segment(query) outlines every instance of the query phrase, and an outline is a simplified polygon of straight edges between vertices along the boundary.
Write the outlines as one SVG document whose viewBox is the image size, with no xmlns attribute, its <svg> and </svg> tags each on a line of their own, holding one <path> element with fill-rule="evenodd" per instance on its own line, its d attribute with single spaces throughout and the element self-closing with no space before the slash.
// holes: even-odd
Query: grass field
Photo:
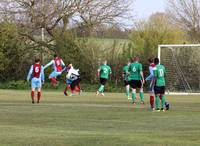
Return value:
<svg viewBox="0 0 200 146">
<path fill-rule="evenodd" d="M 200 97 L 196 96 L 171 96 L 167 98 L 171 105 L 171 110 L 167 112 L 152 112 L 148 111 L 148 104 L 144 108 L 138 107 L 133 107 L 123 94 L 115 94 L 107 93 L 105 97 L 97 97 L 92 93 L 85 93 L 81 96 L 67 97 L 63 96 L 62 92 L 50 91 L 43 92 L 42 102 L 39 104 L 31 104 L 29 95 L 29 91 L 0 90 L 0 146 L 200 146 Z"/>
</svg>

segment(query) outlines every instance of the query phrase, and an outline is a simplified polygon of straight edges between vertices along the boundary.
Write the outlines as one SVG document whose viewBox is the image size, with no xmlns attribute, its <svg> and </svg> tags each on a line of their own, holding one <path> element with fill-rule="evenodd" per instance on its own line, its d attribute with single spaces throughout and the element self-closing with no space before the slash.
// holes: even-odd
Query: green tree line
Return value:
<svg viewBox="0 0 200 146">
<path fill-rule="evenodd" d="M 96 75 L 98 67 L 104 59 L 108 60 L 108 64 L 112 67 L 113 73 L 111 80 L 112 84 L 122 84 L 122 79 L 121 75 L 123 66 L 127 61 L 127 60 L 134 56 L 139 56 L 144 66 L 145 74 L 148 75 L 148 65 L 147 60 L 148 58 L 157 56 L 157 48 L 158 44 L 165 44 L 182 43 L 186 41 L 185 33 L 180 29 L 170 22 L 169 18 L 164 13 L 158 13 L 153 15 L 148 20 L 138 21 L 131 30 L 123 34 L 123 39 L 120 39 L 120 32 L 124 31 L 116 28 L 113 34 L 113 25 L 109 30 L 106 26 L 105 32 L 109 38 L 104 37 L 98 38 L 94 32 L 86 36 L 79 36 L 76 30 L 72 29 L 64 32 L 62 35 L 54 33 L 53 44 L 56 47 L 49 49 L 36 44 L 25 36 L 20 35 L 21 29 L 23 29 L 14 23 L 0 23 L 0 81 L 2 82 L 14 80 L 22 80 L 26 78 L 27 72 L 35 57 L 42 55 L 42 64 L 48 63 L 53 56 L 55 52 L 63 59 L 66 64 L 72 62 L 76 68 L 79 68 L 84 82 L 91 83 L 97 83 L 97 77 Z M 49 69 L 44 72 L 48 74 L 51 69 Z M 103 32 L 103 28 L 101 26 L 101 32 Z M 124 34 L 126 34 L 126 39 L 124 39 Z M 116 39 L 111 39 L 112 35 Z M 119 36 L 115 37 L 117 33 Z"/>
</svg>

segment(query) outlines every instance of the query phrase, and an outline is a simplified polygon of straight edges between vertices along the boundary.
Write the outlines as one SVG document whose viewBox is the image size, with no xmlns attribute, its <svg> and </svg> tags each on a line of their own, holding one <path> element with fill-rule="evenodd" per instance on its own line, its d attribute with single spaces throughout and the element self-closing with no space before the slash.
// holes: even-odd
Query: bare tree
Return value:
<svg viewBox="0 0 200 146">
<path fill-rule="evenodd" d="M 130 7 L 133 0 L 1 0 L 0 5 L 0 11 L 1 13 L 7 21 L 16 23 L 18 25 L 22 28 L 21 35 L 28 37 L 32 41 L 37 44 L 49 48 L 53 48 L 53 42 L 55 34 L 62 35 L 66 31 L 73 28 L 78 27 L 86 29 L 90 29 L 100 24 L 105 23 L 118 23 L 119 19 L 127 17 L 130 11 Z M 41 40 L 39 36 L 42 28 L 45 30 L 45 34 L 49 36 L 45 40 Z"/>
<path fill-rule="evenodd" d="M 172 19 L 176 24 L 178 26 L 179 26 L 187 32 L 192 42 L 200 42 L 200 1 L 198 0 L 168 0 L 168 10 L 167 10 Z"/>
</svg>

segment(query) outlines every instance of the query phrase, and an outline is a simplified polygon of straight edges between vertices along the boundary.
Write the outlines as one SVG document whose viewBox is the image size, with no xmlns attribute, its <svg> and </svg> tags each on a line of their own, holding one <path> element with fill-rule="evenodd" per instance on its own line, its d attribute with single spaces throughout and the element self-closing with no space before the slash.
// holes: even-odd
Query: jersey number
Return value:
<svg viewBox="0 0 200 146">
<path fill-rule="evenodd" d="M 105 74 L 108 72 L 108 69 L 105 68 L 103 71 Z"/>
<path fill-rule="evenodd" d="M 35 67 L 35 73 L 38 73 L 39 71 L 39 67 Z"/>
<path fill-rule="evenodd" d="M 132 71 L 135 72 L 137 71 L 136 67 L 133 67 Z"/>
<path fill-rule="evenodd" d="M 163 69 L 160 69 L 159 72 L 159 76 L 162 77 L 164 76 L 164 72 Z"/>
<path fill-rule="evenodd" d="M 60 61 L 58 59 L 56 62 L 57 66 L 61 65 L 60 64 Z"/>
</svg>

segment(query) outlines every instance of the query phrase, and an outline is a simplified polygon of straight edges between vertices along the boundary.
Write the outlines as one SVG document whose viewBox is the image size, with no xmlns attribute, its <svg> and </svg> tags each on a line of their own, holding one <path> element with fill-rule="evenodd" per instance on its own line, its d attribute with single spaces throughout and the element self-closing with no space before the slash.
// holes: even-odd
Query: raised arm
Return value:
<svg viewBox="0 0 200 146">
<path fill-rule="evenodd" d="M 65 67 L 65 64 L 61 58 L 61 63 L 62 67 Z"/>
<path fill-rule="evenodd" d="M 27 81 L 29 81 L 31 76 L 33 72 L 33 64 L 29 70 L 27 77 Z"/>
<path fill-rule="evenodd" d="M 64 67 L 62 70 L 63 73 L 66 69 L 65 63 L 64 63 L 62 59 L 61 58 L 61 63 L 62 67 Z"/>
<path fill-rule="evenodd" d="M 51 60 L 49 63 L 44 66 L 44 70 L 48 67 L 52 65 L 53 63 L 54 65 L 54 60 Z"/>
</svg>

